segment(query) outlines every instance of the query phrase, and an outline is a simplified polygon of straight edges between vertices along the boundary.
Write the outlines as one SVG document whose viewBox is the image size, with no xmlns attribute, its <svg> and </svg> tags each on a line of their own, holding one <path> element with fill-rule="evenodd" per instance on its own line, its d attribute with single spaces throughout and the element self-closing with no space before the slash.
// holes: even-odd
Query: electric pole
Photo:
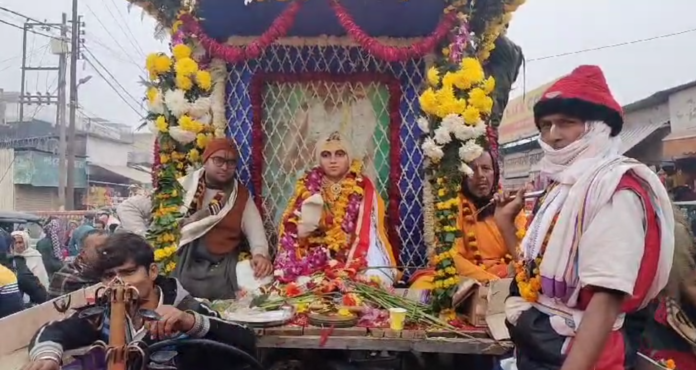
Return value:
<svg viewBox="0 0 696 370">
<path fill-rule="evenodd" d="M 37 22 L 25 22 L 23 28 L 23 46 L 22 55 L 21 82 L 19 102 L 19 121 L 23 122 L 25 118 L 24 110 L 25 106 L 34 104 L 43 105 L 41 104 L 52 105 L 58 103 L 58 97 L 49 92 L 42 94 L 40 91 L 33 94 L 26 92 L 26 76 L 28 71 L 58 71 L 60 67 L 27 66 L 27 60 L 28 34 L 35 28 L 39 28 L 45 31 L 50 31 L 52 27 L 60 26 L 61 24 Z M 53 43 L 57 39 L 52 39 Z"/>
<path fill-rule="evenodd" d="M 62 14 L 60 47 L 59 54 L 59 72 L 57 117 L 56 121 L 59 129 L 59 203 L 63 210 L 66 206 L 66 187 L 67 181 L 66 158 L 66 115 L 67 97 L 66 93 L 67 53 L 69 50 L 67 43 L 67 13 Z"/>
<path fill-rule="evenodd" d="M 78 0 L 72 0 L 72 26 L 70 58 L 70 98 L 69 111 L 70 115 L 69 120 L 67 153 L 67 165 L 66 210 L 74 210 L 75 206 L 74 194 L 75 170 L 75 146 L 76 124 L 76 110 L 78 107 L 78 90 L 77 63 L 81 49 L 81 32 L 82 24 L 81 19 L 78 15 Z"/>
</svg>

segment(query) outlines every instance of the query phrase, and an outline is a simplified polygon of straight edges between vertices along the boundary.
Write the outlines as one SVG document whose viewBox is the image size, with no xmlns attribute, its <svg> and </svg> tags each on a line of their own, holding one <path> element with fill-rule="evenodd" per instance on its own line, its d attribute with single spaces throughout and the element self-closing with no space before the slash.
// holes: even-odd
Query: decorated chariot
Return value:
<svg viewBox="0 0 696 370">
<path fill-rule="evenodd" d="M 171 40 L 171 53 L 151 54 L 147 60 L 148 125 L 157 135 L 153 173 L 153 221 L 149 234 L 164 274 L 175 270 L 180 233 L 177 219 L 186 194 L 178 179 L 201 165 L 201 156 L 211 139 L 232 137 L 240 150 L 237 174 L 250 191 L 264 221 L 267 238 L 282 260 L 285 235 L 292 219 L 292 205 L 311 190 L 300 187 L 316 165 L 315 147 L 334 135 L 349 143 L 353 163 L 345 178 L 360 184 L 369 183 L 375 195 L 375 217 L 395 263 L 389 266 L 399 270 L 392 282 L 405 281 L 418 269 L 429 265 L 435 268 L 434 288 L 426 300 L 407 291 L 394 291 L 361 276 L 361 267 L 342 262 L 311 271 L 311 279 L 301 282 L 281 279 L 251 300 L 250 306 L 270 310 L 284 326 L 257 329 L 261 348 L 307 348 L 496 354 L 507 352 L 510 346 L 489 338 L 485 330 L 448 315 L 459 283 L 449 249 L 462 232 L 455 222 L 462 176 L 473 172 L 468 164 L 487 150 L 497 157 L 497 127 L 522 60 L 521 49 L 504 36 L 512 15 L 525 0 L 388 0 L 367 2 L 350 0 L 234 1 L 131 0 L 133 4 L 155 18 Z M 231 302 L 212 302 L 222 312 L 236 311 Z M 407 327 L 394 326 L 395 316 L 404 314 Z M 472 308 L 472 320 L 485 324 Z M 350 208 L 350 194 L 345 207 Z"/>
</svg>

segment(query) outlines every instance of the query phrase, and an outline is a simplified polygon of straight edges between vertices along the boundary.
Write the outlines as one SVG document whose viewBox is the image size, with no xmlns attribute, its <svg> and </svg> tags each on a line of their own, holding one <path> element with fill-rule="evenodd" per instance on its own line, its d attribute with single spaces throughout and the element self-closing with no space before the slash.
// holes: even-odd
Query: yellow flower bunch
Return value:
<svg viewBox="0 0 696 370">
<path fill-rule="evenodd" d="M 159 115 L 155 121 L 155 125 L 158 131 L 162 133 L 164 133 L 168 132 L 169 128 L 169 126 L 165 118 L 166 117 Z"/>
<path fill-rule="evenodd" d="M 490 96 L 495 87 L 495 80 L 491 77 L 486 78 L 483 68 L 479 61 L 473 58 L 464 58 L 459 65 L 457 70 L 453 72 L 447 71 L 442 78 L 439 69 L 432 67 L 427 71 L 426 76 L 430 87 L 421 94 L 419 101 L 422 110 L 427 114 L 441 119 L 451 114 L 461 115 L 466 124 L 473 125 L 477 124 L 491 113 L 493 106 L 493 100 Z"/>
<path fill-rule="evenodd" d="M 431 264 L 435 266 L 435 275 L 433 283 L 434 284 L 436 300 L 441 300 L 448 299 L 450 289 L 459 283 L 458 275 L 454 261 L 452 247 L 460 231 L 457 225 L 457 215 L 459 211 L 459 201 L 458 196 L 459 186 L 452 187 L 444 178 L 441 177 L 436 179 L 434 187 L 437 198 L 435 206 L 437 210 L 436 226 L 437 246 Z"/>
<path fill-rule="evenodd" d="M 155 80 L 162 74 L 169 72 L 171 69 L 172 64 L 172 60 L 166 55 L 162 53 L 154 53 L 147 56 L 146 61 L 146 69 L 148 72 L 151 80 Z"/>
<path fill-rule="evenodd" d="M 159 248 L 154 251 L 155 258 L 155 262 L 161 262 L 168 259 L 173 256 L 176 252 L 177 250 L 177 246 L 175 245 L 171 245 L 163 248 Z"/>
<path fill-rule="evenodd" d="M 180 128 L 186 131 L 191 132 L 197 134 L 201 133 L 203 131 L 204 125 L 190 117 L 190 116 L 185 114 L 180 117 L 178 122 Z"/>
</svg>

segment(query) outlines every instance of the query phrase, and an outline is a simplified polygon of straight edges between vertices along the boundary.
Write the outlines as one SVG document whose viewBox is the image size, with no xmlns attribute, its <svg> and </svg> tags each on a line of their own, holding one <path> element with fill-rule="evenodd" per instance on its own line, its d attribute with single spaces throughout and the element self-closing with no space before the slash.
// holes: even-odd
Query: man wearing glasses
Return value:
<svg viewBox="0 0 696 370">
<path fill-rule="evenodd" d="M 269 256 L 269 248 L 260 214 L 248 190 L 236 178 L 236 167 L 239 154 L 236 145 L 230 138 L 213 139 L 207 146 L 202 156 L 204 166 L 180 180 L 185 191 L 184 198 L 185 211 L 181 223 L 181 237 L 179 245 L 179 258 L 174 275 L 188 292 L 195 297 L 213 300 L 234 298 L 240 289 L 240 281 L 258 280 L 272 276 L 273 268 Z M 147 232 L 151 215 L 151 200 L 144 196 L 136 196 L 127 200 L 119 206 L 117 211 L 123 229 L 143 235 Z M 240 261 L 240 255 L 247 247 L 252 257 L 251 261 Z"/>
</svg>

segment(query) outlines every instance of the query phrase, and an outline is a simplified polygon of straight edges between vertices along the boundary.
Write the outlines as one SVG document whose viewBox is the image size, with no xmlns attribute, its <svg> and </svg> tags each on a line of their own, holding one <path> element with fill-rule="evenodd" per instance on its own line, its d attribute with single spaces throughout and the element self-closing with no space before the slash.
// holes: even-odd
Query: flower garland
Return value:
<svg viewBox="0 0 696 370">
<path fill-rule="evenodd" d="M 521 297 L 527 301 L 532 303 L 537 301 L 541 288 L 541 280 L 540 267 L 543 260 L 543 255 L 545 251 L 551 235 L 555 226 L 558 216 L 555 216 L 544 238 L 539 255 L 532 259 L 527 260 L 523 260 L 516 262 L 515 267 L 516 273 L 515 280 L 518 286 Z M 517 237 L 524 236 L 523 232 L 520 232 Z"/>
<path fill-rule="evenodd" d="M 221 138 L 226 136 L 227 123 L 226 112 L 226 97 L 227 67 L 225 62 L 219 59 L 214 59 L 209 66 L 213 81 L 213 86 L 211 94 L 212 123 L 214 130 L 214 136 L 217 138 Z"/>
<path fill-rule="evenodd" d="M 331 210 L 323 213 L 322 218 L 324 229 L 322 234 L 315 234 L 307 238 L 307 242 L 299 241 L 297 227 L 300 221 L 302 203 L 308 198 L 314 195 L 321 194 L 326 204 L 330 202 L 323 190 L 325 180 L 322 169 L 317 167 L 309 171 L 298 181 L 291 204 L 285 212 L 283 216 L 279 232 L 279 254 L 275 261 L 278 278 L 283 282 L 293 282 L 300 276 L 308 276 L 325 267 L 329 256 L 336 259 L 346 261 L 348 250 L 351 246 L 357 225 L 360 207 L 363 200 L 364 192 L 362 177 L 362 162 L 355 160 L 351 165 L 343 184 L 342 190 L 337 199 L 331 201 Z"/>
<path fill-rule="evenodd" d="M 487 61 L 495 47 L 495 43 L 499 36 L 503 33 L 510 22 L 513 14 L 520 6 L 524 4 L 526 0 L 505 0 L 503 5 L 504 13 L 487 22 L 485 30 L 479 39 L 476 49 L 477 58 L 483 62 Z"/>
<path fill-rule="evenodd" d="M 466 225 L 463 231 L 465 232 L 464 236 L 465 238 L 464 242 L 469 254 L 473 256 L 473 262 L 479 267 L 484 270 L 487 270 L 488 268 L 478 247 L 478 243 L 476 235 L 473 231 L 466 231 L 469 227 L 473 228 L 476 222 L 475 215 L 469 203 L 468 202 L 463 204 L 461 211 L 462 211 L 464 221 Z M 509 264 L 512 260 L 512 255 L 507 254 L 499 261 L 504 264 Z M 518 234 L 518 238 L 521 239 L 519 236 Z"/>
<path fill-rule="evenodd" d="M 210 91 L 212 87 L 212 78 L 209 72 L 201 68 L 193 56 L 194 42 L 181 36 L 179 30 L 171 37 L 179 42 L 172 47 L 172 57 L 162 53 L 155 53 L 148 56 L 146 62 L 149 79 L 147 86 L 148 121 L 152 130 L 157 133 L 154 173 L 156 177 L 153 182 L 155 189 L 152 200 L 152 220 L 148 233 L 148 238 L 155 250 L 155 259 L 164 275 L 173 272 L 176 265 L 176 253 L 180 236 L 179 221 L 182 216 L 180 209 L 183 204 L 184 190 L 177 179 L 186 175 L 186 170 L 200 165 L 200 154 L 214 134 L 210 124 L 211 108 Z"/>
<path fill-rule="evenodd" d="M 385 45 L 370 36 L 361 28 L 356 23 L 346 9 L 342 6 L 338 0 L 331 0 L 330 4 L 341 26 L 353 40 L 360 44 L 361 48 L 367 51 L 372 55 L 382 60 L 389 62 L 400 62 L 412 59 L 418 59 L 435 49 L 436 45 L 442 41 L 448 34 L 454 25 L 456 18 L 455 13 L 448 13 L 444 15 L 442 20 L 432 34 L 425 38 L 407 47 L 397 47 Z"/>
<path fill-rule="evenodd" d="M 401 197 L 399 185 L 401 178 L 401 156 L 402 144 L 400 134 L 402 119 L 400 108 L 403 93 L 399 80 L 392 75 L 379 73 L 363 73 L 340 75 L 325 73 L 305 73 L 289 74 L 257 72 L 253 75 L 249 88 L 252 117 L 252 129 L 251 136 L 252 150 L 255 154 L 250 159 L 251 184 L 256 193 L 260 195 L 263 188 L 263 171 L 265 160 L 263 153 L 265 139 L 264 128 L 264 86 L 269 83 L 280 84 L 305 84 L 319 81 L 320 82 L 336 84 L 361 84 L 366 85 L 377 82 L 386 85 L 389 93 L 389 99 L 387 103 L 387 109 L 389 113 L 389 137 L 390 141 L 389 158 L 389 170 L 387 216 L 389 225 L 387 229 L 389 242 L 398 256 L 401 242 L 396 225 L 400 222 L 399 208 Z M 256 204 L 263 213 L 261 197 L 255 197 Z"/>
<path fill-rule="evenodd" d="M 219 58 L 231 64 L 242 62 L 249 59 L 254 59 L 259 57 L 263 51 L 277 40 L 287 34 L 294 23 L 298 12 L 302 5 L 302 1 L 293 1 L 272 23 L 268 29 L 255 41 L 245 47 L 237 47 L 220 43 L 206 34 L 199 22 L 193 15 L 189 13 L 182 17 L 182 25 L 188 34 L 195 35 L 201 44 L 213 57 Z"/>
</svg>

